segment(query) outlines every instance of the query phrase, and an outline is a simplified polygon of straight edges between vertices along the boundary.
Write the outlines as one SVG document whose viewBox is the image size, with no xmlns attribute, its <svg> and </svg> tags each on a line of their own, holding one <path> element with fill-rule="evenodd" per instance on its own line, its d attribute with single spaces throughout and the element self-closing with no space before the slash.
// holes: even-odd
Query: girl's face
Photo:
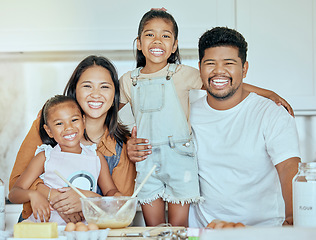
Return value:
<svg viewBox="0 0 316 240">
<path fill-rule="evenodd" d="M 115 88 L 109 71 L 101 66 L 92 66 L 83 72 L 77 84 L 76 89 L 76 95 L 77 101 L 83 110 L 87 118 L 96 119 L 102 119 L 104 122 L 108 111 L 111 107 L 113 103 L 115 94 Z"/>
<path fill-rule="evenodd" d="M 167 61 L 171 54 L 175 52 L 177 48 L 178 41 L 175 40 L 175 36 L 173 30 L 173 25 L 171 22 L 161 18 L 154 18 L 147 22 L 141 34 L 140 38 L 137 39 L 137 49 L 141 51 L 144 55 L 146 59 L 146 66 L 143 68 L 150 69 L 157 71 L 161 69 L 167 65 Z"/>
<path fill-rule="evenodd" d="M 83 136 L 85 127 L 84 122 L 84 118 L 81 113 L 81 112 L 76 103 L 70 101 L 66 101 L 68 102 L 61 103 L 51 107 L 48 111 L 47 118 L 47 124 L 44 124 L 44 128 L 49 136 L 49 137 L 54 138 L 64 152 L 76 152 L 79 148 L 81 152 L 79 144 Z"/>
</svg>

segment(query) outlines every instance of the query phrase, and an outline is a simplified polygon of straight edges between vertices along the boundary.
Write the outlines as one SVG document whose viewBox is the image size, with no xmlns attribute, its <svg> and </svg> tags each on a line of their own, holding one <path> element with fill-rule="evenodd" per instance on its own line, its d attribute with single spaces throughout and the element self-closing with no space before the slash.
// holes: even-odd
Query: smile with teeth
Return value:
<svg viewBox="0 0 316 240">
<path fill-rule="evenodd" d="M 159 48 L 153 48 L 149 50 L 149 52 L 156 56 L 161 56 L 164 52 L 165 51 Z"/>
<path fill-rule="evenodd" d="M 63 137 L 67 140 L 73 140 L 76 136 L 77 135 L 75 132 L 74 134 L 66 135 Z"/>
<path fill-rule="evenodd" d="M 216 87 L 219 87 L 220 88 L 225 86 L 232 80 L 228 78 L 210 78 L 209 81 L 210 82 Z"/>
<path fill-rule="evenodd" d="M 100 108 L 101 107 L 103 103 L 101 102 L 88 102 L 89 106 L 92 108 Z"/>
</svg>

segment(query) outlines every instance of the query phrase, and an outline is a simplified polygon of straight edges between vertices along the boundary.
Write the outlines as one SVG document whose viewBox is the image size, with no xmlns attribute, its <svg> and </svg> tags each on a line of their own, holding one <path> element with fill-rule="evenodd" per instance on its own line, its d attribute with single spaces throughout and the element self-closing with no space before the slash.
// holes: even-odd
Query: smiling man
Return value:
<svg viewBox="0 0 316 240">
<path fill-rule="evenodd" d="M 197 143 L 197 149 L 201 195 L 205 198 L 205 202 L 190 207 L 189 226 L 194 227 L 204 227 L 214 219 L 218 219 L 230 222 L 240 222 L 246 225 L 259 225 L 276 226 L 284 224 L 292 224 L 292 179 L 296 173 L 300 158 L 297 130 L 294 119 L 283 107 L 275 105 L 272 101 L 249 92 L 242 88 L 243 80 L 246 76 L 248 68 L 247 55 L 247 43 L 242 35 L 236 31 L 225 27 L 217 27 L 204 33 L 199 40 L 199 64 L 200 74 L 208 95 L 192 104 L 191 113 L 191 124 Z"/>
</svg>

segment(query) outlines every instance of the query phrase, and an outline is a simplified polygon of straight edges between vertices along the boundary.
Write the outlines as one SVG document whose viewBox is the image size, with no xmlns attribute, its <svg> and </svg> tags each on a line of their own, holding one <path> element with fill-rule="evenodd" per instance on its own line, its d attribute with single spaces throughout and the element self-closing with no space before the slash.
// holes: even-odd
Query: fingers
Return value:
<svg viewBox="0 0 316 240">
<path fill-rule="evenodd" d="M 58 188 L 57 190 L 62 193 L 69 191 L 71 188 L 69 187 L 64 187 L 62 188 Z"/>
<path fill-rule="evenodd" d="M 293 217 L 287 217 L 284 222 L 283 225 L 293 225 Z"/>
<path fill-rule="evenodd" d="M 137 138 L 137 128 L 135 125 L 132 129 L 131 136 L 131 138 Z"/>
<path fill-rule="evenodd" d="M 217 219 L 214 220 L 206 226 L 209 228 L 216 229 L 228 228 L 232 228 L 245 227 L 245 225 L 239 222 L 238 223 L 222 221 Z"/>
<path fill-rule="evenodd" d="M 68 222 L 72 222 L 75 223 L 83 221 L 84 219 L 82 212 L 76 212 L 72 214 L 68 214 L 60 213 L 59 211 L 59 214 L 64 221 L 68 223 Z"/>
<path fill-rule="evenodd" d="M 294 117 L 294 112 L 290 104 L 284 99 L 280 97 L 281 98 L 276 101 L 277 105 L 281 105 L 288 111 L 290 115 Z"/>
<path fill-rule="evenodd" d="M 149 144 L 147 143 L 149 142 L 148 139 L 141 138 L 137 138 L 137 131 L 136 127 L 133 127 L 132 131 L 132 135 L 130 139 L 127 142 L 127 154 L 130 160 L 131 161 L 135 163 L 141 161 L 145 160 L 149 154 L 150 155 L 152 153 L 151 148 L 152 150 L 152 146 Z"/>
<path fill-rule="evenodd" d="M 49 206 L 48 208 L 38 209 L 34 209 L 33 211 L 33 215 L 36 220 L 40 220 L 42 222 L 49 222 L 50 217 L 50 213 L 51 213 Z"/>
</svg>

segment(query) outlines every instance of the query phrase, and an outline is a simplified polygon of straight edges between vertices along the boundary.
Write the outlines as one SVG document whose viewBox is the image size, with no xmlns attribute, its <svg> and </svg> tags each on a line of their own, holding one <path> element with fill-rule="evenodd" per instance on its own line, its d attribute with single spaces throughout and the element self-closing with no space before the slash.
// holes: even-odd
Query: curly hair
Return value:
<svg viewBox="0 0 316 240">
<path fill-rule="evenodd" d="M 243 65 L 246 62 L 248 45 L 244 37 L 238 32 L 236 30 L 225 27 L 216 27 L 212 29 L 207 31 L 200 37 L 198 46 L 199 48 L 199 62 L 203 59 L 205 52 L 206 49 L 216 47 L 223 46 L 227 46 L 236 47 L 238 50 L 238 55 L 241 60 Z"/>
</svg>

